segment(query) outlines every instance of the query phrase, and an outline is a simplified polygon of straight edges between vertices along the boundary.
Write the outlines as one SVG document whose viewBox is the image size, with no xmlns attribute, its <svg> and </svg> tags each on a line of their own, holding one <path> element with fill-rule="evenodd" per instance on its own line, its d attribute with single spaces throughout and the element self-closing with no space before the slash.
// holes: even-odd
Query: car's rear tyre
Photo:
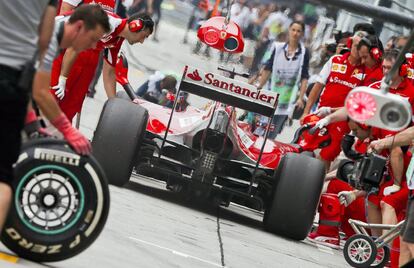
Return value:
<svg viewBox="0 0 414 268">
<path fill-rule="evenodd" d="M 112 98 L 106 102 L 103 109 L 92 141 L 93 153 L 103 168 L 110 184 L 118 186 L 122 186 L 129 181 L 135 160 L 142 143 L 144 136 L 148 119 L 148 113 L 146 109 L 129 101 L 117 98 Z"/>
<path fill-rule="evenodd" d="M 15 168 L 15 179 L 12 185 L 15 192 L 11 204 L 9 214 L 2 233 L 1 239 L 5 246 L 19 255 L 20 257 L 38 262 L 50 262 L 63 260 L 78 254 L 84 250 L 95 240 L 102 230 L 105 224 L 109 209 L 109 194 L 107 182 L 101 168 L 93 157 L 81 156 L 75 153 L 64 141 L 47 138 L 32 140 L 25 144 Z"/>
<path fill-rule="evenodd" d="M 303 240 L 307 235 L 312 226 L 313 221 L 319 201 L 323 184 L 325 172 L 323 163 L 319 160 L 302 154 L 288 153 L 282 159 L 274 175 L 274 183 L 272 197 L 265 211 L 263 222 L 266 230 L 285 237 L 297 240 Z"/>
</svg>

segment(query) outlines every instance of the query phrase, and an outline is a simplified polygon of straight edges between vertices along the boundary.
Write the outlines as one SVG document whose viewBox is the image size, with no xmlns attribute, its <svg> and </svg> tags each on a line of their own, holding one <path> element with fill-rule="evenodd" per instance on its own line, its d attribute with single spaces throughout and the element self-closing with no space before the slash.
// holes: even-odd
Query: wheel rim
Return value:
<svg viewBox="0 0 414 268">
<path fill-rule="evenodd" d="M 383 262 L 386 254 L 385 251 L 384 247 L 377 249 L 377 253 L 376 257 L 374 261 L 371 265 L 371 266 L 375 266 L 378 265 Z"/>
<path fill-rule="evenodd" d="M 367 262 L 371 256 L 373 252 L 373 250 L 371 246 L 367 240 L 360 238 L 351 242 L 348 248 L 347 252 L 352 261 L 358 264 L 362 264 Z"/>
<path fill-rule="evenodd" d="M 29 171 L 21 180 L 16 188 L 15 201 L 15 205 L 20 219 L 26 226 L 37 233 L 46 234 L 58 234 L 64 232 L 77 223 L 84 209 L 85 197 L 83 187 L 77 177 L 67 169 L 56 165 L 43 165 Z"/>
</svg>

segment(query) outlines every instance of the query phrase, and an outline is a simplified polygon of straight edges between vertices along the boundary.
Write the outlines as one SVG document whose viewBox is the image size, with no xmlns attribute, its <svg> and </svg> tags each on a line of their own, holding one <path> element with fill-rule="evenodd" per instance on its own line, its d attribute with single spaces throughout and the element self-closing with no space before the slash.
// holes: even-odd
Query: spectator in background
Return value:
<svg viewBox="0 0 414 268">
<path fill-rule="evenodd" d="M 275 42 L 272 47 L 271 52 L 271 57 L 266 61 L 264 69 L 261 72 L 259 79 L 258 89 L 262 88 L 270 77 L 270 90 L 279 93 L 278 106 L 274 117 L 272 123 L 274 127 L 269 136 L 274 139 L 282 130 L 287 119 L 292 116 L 295 106 L 302 108 L 305 106 L 303 98 L 306 91 L 309 75 L 308 71 L 309 65 L 309 51 L 305 47 L 301 41 L 305 27 L 303 22 L 293 21 L 289 27 L 289 37 L 287 42 Z M 296 96 L 299 91 L 299 97 Z M 249 82 L 254 82 L 254 79 Z"/>
<path fill-rule="evenodd" d="M 386 52 L 390 50 L 395 49 L 395 43 L 397 36 L 391 36 L 387 41 L 385 47 L 384 46 L 384 51 Z"/>
<path fill-rule="evenodd" d="M 395 49 L 397 49 L 401 50 L 406 44 L 408 40 L 408 36 L 406 36 L 402 35 L 402 36 L 397 37 L 395 41 Z"/>
</svg>

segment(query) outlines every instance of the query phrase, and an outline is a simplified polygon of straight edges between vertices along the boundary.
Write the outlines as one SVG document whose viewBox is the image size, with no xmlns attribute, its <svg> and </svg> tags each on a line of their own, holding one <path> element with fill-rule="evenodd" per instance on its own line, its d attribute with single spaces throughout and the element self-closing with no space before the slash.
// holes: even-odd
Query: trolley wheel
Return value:
<svg viewBox="0 0 414 268">
<path fill-rule="evenodd" d="M 377 255 L 377 248 L 374 242 L 370 237 L 361 234 L 357 234 L 350 237 L 346 242 L 344 246 L 343 252 L 345 259 L 350 266 L 359 268 L 370 267 L 371 263 L 372 265 L 376 259 Z"/>
<path fill-rule="evenodd" d="M 371 263 L 370 267 L 376 267 L 381 268 L 385 266 L 388 262 L 390 257 L 390 250 L 386 245 L 380 248 L 377 248 L 377 254 L 376 258 L 372 264 Z"/>
</svg>

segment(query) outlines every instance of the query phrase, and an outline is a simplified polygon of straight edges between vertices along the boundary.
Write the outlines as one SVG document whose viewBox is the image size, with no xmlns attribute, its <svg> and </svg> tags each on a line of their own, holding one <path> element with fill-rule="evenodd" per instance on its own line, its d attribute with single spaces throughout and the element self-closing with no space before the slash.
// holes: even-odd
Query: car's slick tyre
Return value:
<svg viewBox="0 0 414 268">
<path fill-rule="evenodd" d="M 65 141 L 47 138 L 42 138 L 30 141 L 24 145 L 15 168 L 15 178 L 12 184 L 14 192 L 8 217 L 4 226 L 1 238 L 3 244 L 23 258 L 38 262 L 50 262 L 63 260 L 78 254 L 87 248 L 98 236 L 104 227 L 109 210 L 110 203 L 108 185 L 102 169 L 94 158 L 90 156 L 81 156 L 77 154 L 69 147 Z"/>
<path fill-rule="evenodd" d="M 282 159 L 274 175 L 274 181 L 272 197 L 266 208 L 263 221 L 265 229 L 270 232 L 289 238 L 296 240 L 303 240 L 307 235 L 312 226 L 314 218 L 321 194 L 325 172 L 323 163 L 319 160 L 302 154 L 288 153 Z"/>
<path fill-rule="evenodd" d="M 105 172 L 107 178 L 109 183 L 118 186 L 124 186 L 129 180 L 136 160 L 136 156 L 141 146 L 146 129 L 148 118 L 148 113 L 146 109 L 132 102 L 117 98 L 112 98 L 106 102 L 103 109 L 92 141 L 93 153 Z"/>
<path fill-rule="evenodd" d="M 372 267 L 371 264 L 373 264 L 377 257 L 377 248 L 372 238 L 361 234 L 357 234 L 350 237 L 346 242 L 343 249 L 343 254 L 345 259 L 350 266 L 359 268 Z M 373 267 L 379 267 L 378 265 Z"/>
</svg>

